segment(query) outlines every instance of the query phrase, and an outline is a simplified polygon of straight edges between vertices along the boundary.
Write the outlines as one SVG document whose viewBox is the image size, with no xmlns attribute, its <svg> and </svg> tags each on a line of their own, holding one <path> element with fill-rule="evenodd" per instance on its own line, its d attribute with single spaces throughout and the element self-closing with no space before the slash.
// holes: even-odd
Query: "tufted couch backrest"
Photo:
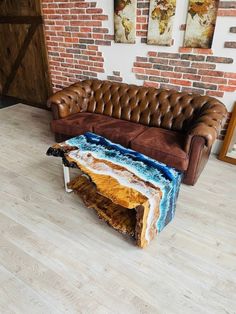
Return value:
<svg viewBox="0 0 236 314">
<path fill-rule="evenodd" d="M 180 131 L 186 131 L 195 117 L 200 115 L 202 109 L 206 110 L 206 106 L 212 106 L 219 103 L 217 99 L 207 96 L 203 96 L 195 94 L 189 94 L 186 92 L 178 92 L 174 90 L 166 90 L 149 87 L 139 86 L 115 82 L 96 80 L 86 80 L 79 83 L 84 87 L 87 92 L 87 96 L 84 101 L 86 102 L 86 111 L 111 116 L 115 118 L 126 120 L 154 127 L 158 127 Z"/>
</svg>

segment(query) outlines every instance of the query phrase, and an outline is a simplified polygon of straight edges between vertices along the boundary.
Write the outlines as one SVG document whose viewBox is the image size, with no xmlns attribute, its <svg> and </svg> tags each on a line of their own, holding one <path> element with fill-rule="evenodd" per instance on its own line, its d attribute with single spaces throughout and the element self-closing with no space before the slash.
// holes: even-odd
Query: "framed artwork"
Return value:
<svg viewBox="0 0 236 314">
<path fill-rule="evenodd" d="M 228 162 L 232 164 L 236 165 L 236 102 L 234 108 L 232 115 L 224 141 L 219 155 L 219 159 L 223 161 Z"/>
<path fill-rule="evenodd" d="M 185 36 L 184 43 L 184 47 L 195 48 L 211 48 L 212 44 L 215 27 L 218 6 L 219 4 L 219 0 L 189 0 L 189 4 L 187 20 Z"/>
<path fill-rule="evenodd" d="M 165 46 L 170 46 L 172 43 L 172 35 L 173 25 L 176 8 L 176 0 L 151 0 L 150 2 L 149 21 L 148 30 L 147 43 L 149 44 Z"/>
<path fill-rule="evenodd" d="M 114 22 L 115 42 L 118 43 L 135 43 L 136 31 L 136 18 L 137 0 L 114 0 Z"/>
</svg>

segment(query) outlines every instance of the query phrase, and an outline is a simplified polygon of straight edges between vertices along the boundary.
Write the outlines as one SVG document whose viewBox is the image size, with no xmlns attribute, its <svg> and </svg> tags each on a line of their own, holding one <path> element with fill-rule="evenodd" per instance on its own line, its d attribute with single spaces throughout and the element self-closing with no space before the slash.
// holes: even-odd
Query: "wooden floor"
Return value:
<svg viewBox="0 0 236 314">
<path fill-rule="evenodd" d="M 134 246 L 132 242 L 99 221 L 93 211 L 86 209 L 75 195 L 64 193 L 60 159 L 44 156 L 48 146 L 55 141 L 49 129 L 50 112 L 20 104 L 0 110 L 0 261 L 0 313 L 44 314 L 71 313 L 115 313 L 130 314 L 134 313 L 181 314 L 201 313 L 206 314 L 236 314 L 236 167 L 212 158 L 195 188 L 182 185 L 175 218 L 151 244 L 147 249 L 142 250 Z"/>
</svg>

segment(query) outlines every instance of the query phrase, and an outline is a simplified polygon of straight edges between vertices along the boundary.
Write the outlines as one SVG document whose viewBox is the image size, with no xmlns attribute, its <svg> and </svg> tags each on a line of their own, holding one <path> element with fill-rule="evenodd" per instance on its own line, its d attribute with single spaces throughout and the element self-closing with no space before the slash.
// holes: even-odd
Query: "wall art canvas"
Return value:
<svg viewBox="0 0 236 314">
<path fill-rule="evenodd" d="M 114 0 L 114 22 L 115 42 L 118 43 L 135 43 L 136 23 L 136 18 L 137 0 Z"/>
<path fill-rule="evenodd" d="M 212 44 L 215 27 L 218 5 L 220 0 L 190 0 L 189 4 L 186 29 L 184 43 L 184 47 L 197 48 L 211 48 Z"/>
<path fill-rule="evenodd" d="M 175 15 L 176 7 L 176 0 L 150 0 L 150 8 L 149 19 L 148 32 L 147 43 L 149 44 L 165 46 L 170 46 L 172 43 L 172 36 L 173 24 Z"/>
</svg>

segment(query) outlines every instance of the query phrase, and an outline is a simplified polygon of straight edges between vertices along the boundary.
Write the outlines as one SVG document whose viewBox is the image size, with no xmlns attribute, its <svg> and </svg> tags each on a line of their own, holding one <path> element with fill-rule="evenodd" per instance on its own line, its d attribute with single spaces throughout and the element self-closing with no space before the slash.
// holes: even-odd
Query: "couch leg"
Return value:
<svg viewBox="0 0 236 314">
<path fill-rule="evenodd" d="M 63 142 L 69 139 L 70 137 L 63 134 L 57 133 L 53 134 L 55 135 L 55 141 L 58 143 Z"/>
<path fill-rule="evenodd" d="M 197 183 L 197 178 L 195 177 L 191 177 L 187 175 L 184 175 L 182 183 L 183 183 L 187 185 L 191 185 L 191 186 L 195 185 L 196 181 Z"/>
<path fill-rule="evenodd" d="M 55 140 L 57 143 L 61 142 L 61 134 L 57 133 L 55 133 L 54 136 L 55 136 Z"/>
</svg>

